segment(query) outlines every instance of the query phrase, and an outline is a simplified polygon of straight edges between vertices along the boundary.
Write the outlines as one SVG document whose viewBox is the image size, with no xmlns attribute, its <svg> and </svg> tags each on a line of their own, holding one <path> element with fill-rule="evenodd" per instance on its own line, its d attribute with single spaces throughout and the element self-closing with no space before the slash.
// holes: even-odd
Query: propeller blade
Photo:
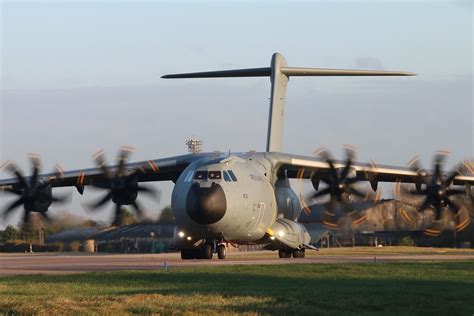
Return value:
<svg viewBox="0 0 474 316">
<path fill-rule="evenodd" d="M 341 179 L 346 179 L 346 178 L 350 171 L 353 161 L 353 159 L 355 155 L 355 149 L 351 146 L 347 146 L 349 145 L 345 146 L 346 152 L 346 164 L 341 174 Z"/>
<path fill-rule="evenodd" d="M 349 157 L 349 159 L 346 162 L 346 164 L 341 174 L 341 177 L 339 177 L 343 180 L 346 179 L 348 174 L 349 174 L 352 164 L 352 162 Z"/>
<path fill-rule="evenodd" d="M 446 195 L 449 196 L 456 195 L 465 194 L 465 190 L 461 189 L 449 189 L 446 191 Z"/>
<path fill-rule="evenodd" d="M 426 197 L 422 204 L 418 209 L 419 212 L 425 211 L 424 210 L 429 208 L 431 205 L 431 199 L 428 197 Z"/>
<path fill-rule="evenodd" d="M 129 155 L 134 151 L 134 149 L 130 147 L 126 146 L 122 146 L 120 150 L 119 154 L 117 157 L 117 163 L 119 167 L 118 166 L 117 174 L 120 178 L 121 177 L 125 175 L 125 164 L 128 160 Z"/>
<path fill-rule="evenodd" d="M 138 193 L 139 192 L 146 193 L 150 195 L 155 196 L 158 194 L 158 191 L 155 189 L 151 187 L 147 186 L 140 186 L 140 184 L 137 188 Z"/>
<path fill-rule="evenodd" d="M 408 190 L 407 192 L 410 194 L 414 195 L 418 195 L 423 196 L 421 195 L 425 195 L 429 192 L 425 189 L 421 189 L 423 190 L 419 191 L 416 189 L 414 190 Z"/>
<path fill-rule="evenodd" d="M 40 156 L 36 154 L 29 154 L 28 156 L 31 162 L 32 168 L 32 175 L 30 180 L 30 184 L 31 186 L 35 186 L 36 185 L 38 181 L 38 177 L 40 166 Z"/>
<path fill-rule="evenodd" d="M 94 203 L 91 204 L 89 208 L 94 209 L 96 209 L 102 206 L 108 202 L 108 201 L 112 199 L 112 192 L 109 192 L 102 198 Z"/>
<path fill-rule="evenodd" d="M 457 214 L 461 207 L 453 201 L 449 199 L 445 199 L 446 204 L 453 210 L 455 214 Z"/>
<path fill-rule="evenodd" d="M 330 200 L 328 204 L 328 208 L 331 212 L 333 217 L 334 215 L 335 217 L 336 211 L 336 206 L 337 202 L 335 197 L 331 195 Z"/>
<path fill-rule="evenodd" d="M 94 154 L 92 159 L 95 162 L 99 169 L 101 169 L 105 178 L 109 180 L 113 178 L 112 174 L 109 169 L 106 165 L 106 162 L 104 156 L 104 150 L 100 150 Z"/>
<path fill-rule="evenodd" d="M 346 179 L 345 183 L 349 185 L 354 184 L 360 181 L 357 177 L 352 177 L 354 178 L 350 178 Z"/>
<path fill-rule="evenodd" d="M 45 212 L 40 212 L 40 214 L 43 218 L 47 224 L 50 224 L 52 221 L 49 215 Z"/>
<path fill-rule="evenodd" d="M 352 210 L 353 210 L 349 200 L 346 194 L 345 195 L 344 193 L 337 196 L 339 200 L 342 204 L 345 212 L 348 213 L 352 212 Z"/>
<path fill-rule="evenodd" d="M 439 220 L 441 218 L 442 208 L 441 204 L 440 203 L 436 203 L 435 208 L 436 220 Z"/>
<path fill-rule="evenodd" d="M 123 221 L 123 211 L 122 206 L 121 204 L 117 204 L 115 205 L 114 218 L 112 224 L 114 226 L 121 226 Z"/>
<path fill-rule="evenodd" d="M 19 196 L 23 194 L 24 193 L 20 190 L 16 190 L 12 188 L 7 188 L 5 189 L 4 189 L 0 192 L 5 192 L 13 194 Z"/>
<path fill-rule="evenodd" d="M 419 163 L 419 156 L 416 156 L 408 162 L 408 165 L 414 173 L 415 172 L 418 176 L 418 180 L 421 180 L 421 183 L 426 184 L 430 183 L 430 179 L 426 172 L 421 166 Z"/>
<path fill-rule="evenodd" d="M 362 192 L 362 191 L 359 190 L 354 188 L 348 188 L 349 193 L 354 195 L 358 197 L 365 198 L 367 197 L 367 194 Z"/>
<path fill-rule="evenodd" d="M 11 163 L 8 167 L 8 168 L 13 175 L 16 176 L 17 179 L 22 188 L 28 188 L 29 186 L 25 179 L 25 178 L 20 170 L 19 170 L 12 164 Z"/>
<path fill-rule="evenodd" d="M 442 167 L 444 164 L 445 160 L 449 153 L 446 151 L 439 151 L 435 154 L 433 162 L 435 170 L 433 181 L 438 181 L 439 183 L 443 183 L 442 174 Z"/>
<path fill-rule="evenodd" d="M 332 193 L 331 192 L 331 188 L 329 187 L 326 188 L 320 191 L 315 193 L 312 198 L 314 199 L 324 195 Z"/>
<path fill-rule="evenodd" d="M 144 213 L 137 201 L 134 201 L 131 205 L 133 206 L 137 214 L 138 219 L 140 220 L 144 218 Z"/>
<path fill-rule="evenodd" d="M 455 170 L 451 172 L 451 173 L 445 181 L 444 184 L 447 188 L 448 187 L 453 183 L 455 177 L 459 175 L 460 174 L 458 170 Z"/>
<path fill-rule="evenodd" d="M 70 201 L 70 196 L 68 195 L 63 195 L 61 196 L 53 196 L 52 198 L 52 202 L 61 204 L 66 203 Z"/>
<path fill-rule="evenodd" d="M 9 204 L 9 205 L 5 210 L 3 214 L 6 217 L 8 217 L 10 213 L 14 211 L 17 208 L 23 205 L 25 200 L 23 199 L 25 198 L 20 198 L 15 201 Z"/>
<path fill-rule="evenodd" d="M 31 212 L 27 211 L 26 209 L 22 218 L 22 225 L 26 225 L 30 222 L 31 218 Z"/>
</svg>

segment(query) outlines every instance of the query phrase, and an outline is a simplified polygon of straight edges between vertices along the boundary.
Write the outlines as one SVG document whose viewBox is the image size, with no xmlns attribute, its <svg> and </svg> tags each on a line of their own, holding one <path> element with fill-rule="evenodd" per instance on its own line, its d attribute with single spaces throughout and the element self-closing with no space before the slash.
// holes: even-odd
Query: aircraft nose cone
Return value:
<svg viewBox="0 0 474 316">
<path fill-rule="evenodd" d="M 225 194 L 221 186 L 214 182 L 209 188 L 205 188 L 199 187 L 199 184 L 194 184 L 190 190 L 187 197 L 186 206 L 187 212 L 191 219 L 200 224 L 212 224 L 218 222 L 225 214 L 227 206 Z"/>
</svg>

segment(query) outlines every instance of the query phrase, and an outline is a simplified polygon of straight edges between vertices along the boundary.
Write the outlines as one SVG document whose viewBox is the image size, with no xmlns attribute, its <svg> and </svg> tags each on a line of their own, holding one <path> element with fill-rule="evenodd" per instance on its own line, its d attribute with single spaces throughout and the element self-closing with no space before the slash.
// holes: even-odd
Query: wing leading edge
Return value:
<svg viewBox="0 0 474 316">
<path fill-rule="evenodd" d="M 138 170 L 137 175 L 139 182 L 158 181 L 176 181 L 185 168 L 195 161 L 215 154 L 211 153 L 197 153 L 170 157 L 153 160 L 144 161 L 129 163 L 125 164 L 125 170 L 129 173 L 134 170 Z M 49 181 L 52 187 L 76 187 L 78 191 L 82 194 L 85 186 L 104 181 L 103 172 L 100 168 L 89 168 L 63 172 L 38 175 L 39 179 Z M 0 180 L 0 190 L 13 187 L 20 185 L 18 178 L 10 178 L 8 179 Z M 5 162 L 0 167 L 0 171 L 7 168 L 12 162 Z M 110 170 L 113 171 L 117 169 L 118 165 L 110 167 Z"/>
<path fill-rule="evenodd" d="M 310 179 L 317 173 L 320 178 L 327 176 L 330 169 L 329 165 L 324 159 L 315 157 L 294 155 L 274 153 L 268 153 L 272 160 L 277 160 L 279 172 L 285 172 L 288 178 Z M 400 167 L 376 164 L 375 162 L 368 163 L 352 162 L 352 170 L 355 171 L 357 178 L 361 181 L 368 181 L 373 183 L 382 182 L 387 182 L 416 183 L 419 175 L 409 167 Z M 453 185 L 474 185 L 474 174 L 471 173 L 458 175 L 454 178 Z M 334 168 L 344 168 L 346 161 L 334 160 Z M 471 167 L 466 165 L 466 169 L 471 171 Z"/>
</svg>

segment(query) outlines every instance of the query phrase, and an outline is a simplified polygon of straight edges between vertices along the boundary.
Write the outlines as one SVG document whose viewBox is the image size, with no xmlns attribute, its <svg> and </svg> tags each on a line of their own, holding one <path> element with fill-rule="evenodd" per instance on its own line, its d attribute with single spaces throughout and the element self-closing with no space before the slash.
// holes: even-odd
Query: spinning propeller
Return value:
<svg viewBox="0 0 474 316">
<path fill-rule="evenodd" d="M 443 166 L 448 153 L 443 151 L 438 151 L 433 160 L 433 172 L 431 175 L 419 165 L 419 157 L 416 157 L 409 162 L 409 166 L 417 175 L 415 181 L 416 189 L 405 189 L 398 182 L 397 187 L 397 193 L 401 192 L 413 196 L 424 197 L 423 202 L 417 206 L 417 211 L 421 213 L 428 209 L 434 209 L 435 215 L 435 222 L 439 222 L 444 209 L 448 209 L 452 212 L 458 223 L 455 228 L 458 231 L 462 230 L 469 225 L 469 216 L 463 221 L 460 220 L 459 212 L 462 207 L 452 198 L 458 195 L 463 195 L 467 192 L 463 189 L 452 188 L 453 182 L 456 176 L 460 175 L 459 168 L 454 168 L 447 176 L 443 172 Z M 436 236 L 442 231 L 438 229 L 430 228 L 425 230 L 425 234 Z"/>
<path fill-rule="evenodd" d="M 98 167 L 102 172 L 101 179 L 93 183 L 93 186 L 109 191 L 104 196 L 97 201 L 87 206 L 92 210 L 96 210 L 105 205 L 107 202 L 112 201 L 115 205 L 114 218 L 112 224 L 116 226 L 120 226 L 122 222 L 122 205 L 131 205 L 135 211 L 138 219 L 143 219 L 144 214 L 142 209 L 137 201 L 138 192 L 144 193 L 153 196 L 157 196 L 158 192 L 154 188 L 138 185 L 138 174 L 145 169 L 142 167 L 127 170 L 126 166 L 129 156 L 134 151 L 132 147 L 122 146 L 117 157 L 117 166 L 112 167 L 107 166 L 103 150 L 94 154 L 93 159 Z M 150 160 L 150 167 L 154 172 L 158 172 L 158 167 Z"/>
<path fill-rule="evenodd" d="M 27 157 L 29 157 L 32 167 L 32 175 L 29 177 L 25 177 L 21 171 L 10 161 L 3 166 L 18 179 L 18 184 L 13 186 L 10 188 L 6 188 L 2 191 L 18 196 L 18 198 L 8 205 L 5 209 L 2 214 L 5 219 L 7 218 L 20 207 L 23 206 L 23 210 L 22 223 L 25 224 L 30 221 L 31 213 L 36 212 L 42 215 L 45 220 L 49 221 L 49 217 L 46 213 L 51 205 L 54 203 L 63 203 L 68 201 L 68 197 L 64 196 L 60 197 L 52 195 L 51 180 L 60 181 L 63 175 L 62 168 L 58 165 L 56 174 L 47 178 L 39 178 L 41 164 L 39 155 L 31 154 Z"/>
<path fill-rule="evenodd" d="M 325 160 L 329 166 L 329 171 L 327 175 L 322 175 L 316 172 L 311 176 L 311 181 L 316 192 L 312 197 L 313 199 L 328 195 L 330 196 L 329 208 L 330 212 L 325 212 L 326 218 L 322 220 L 324 224 L 332 228 L 338 228 L 338 224 L 334 223 L 334 219 L 336 216 L 336 205 L 340 204 L 346 215 L 353 216 L 359 211 L 353 209 L 351 205 L 351 196 L 367 199 L 372 195 L 368 192 L 364 192 L 359 189 L 355 188 L 355 183 L 362 181 L 356 176 L 350 177 L 351 171 L 355 155 L 355 148 L 351 146 L 345 146 L 346 152 L 346 157 L 343 168 L 336 168 L 335 161 L 329 153 L 324 148 L 314 153 Z M 353 224 L 359 224 L 366 220 L 366 215 L 353 220 Z M 321 180 L 326 183 L 327 187 L 319 191 L 319 181 Z"/>
</svg>

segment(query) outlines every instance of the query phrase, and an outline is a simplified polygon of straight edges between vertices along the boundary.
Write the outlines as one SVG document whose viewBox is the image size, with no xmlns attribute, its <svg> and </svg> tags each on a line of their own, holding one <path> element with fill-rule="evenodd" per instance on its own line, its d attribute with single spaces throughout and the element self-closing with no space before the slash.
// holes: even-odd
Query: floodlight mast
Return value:
<svg viewBox="0 0 474 316">
<path fill-rule="evenodd" d="M 270 67 L 245 69 L 215 71 L 164 75 L 162 78 L 170 79 L 185 78 L 216 78 L 239 77 L 270 77 L 271 83 L 271 89 L 267 137 L 266 152 L 281 152 L 282 148 L 284 119 L 284 113 L 286 97 L 286 91 L 290 76 L 412 76 L 417 74 L 409 72 L 370 70 L 356 70 L 336 69 L 310 68 L 288 67 L 286 60 L 280 53 L 273 53 Z"/>
</svg>

